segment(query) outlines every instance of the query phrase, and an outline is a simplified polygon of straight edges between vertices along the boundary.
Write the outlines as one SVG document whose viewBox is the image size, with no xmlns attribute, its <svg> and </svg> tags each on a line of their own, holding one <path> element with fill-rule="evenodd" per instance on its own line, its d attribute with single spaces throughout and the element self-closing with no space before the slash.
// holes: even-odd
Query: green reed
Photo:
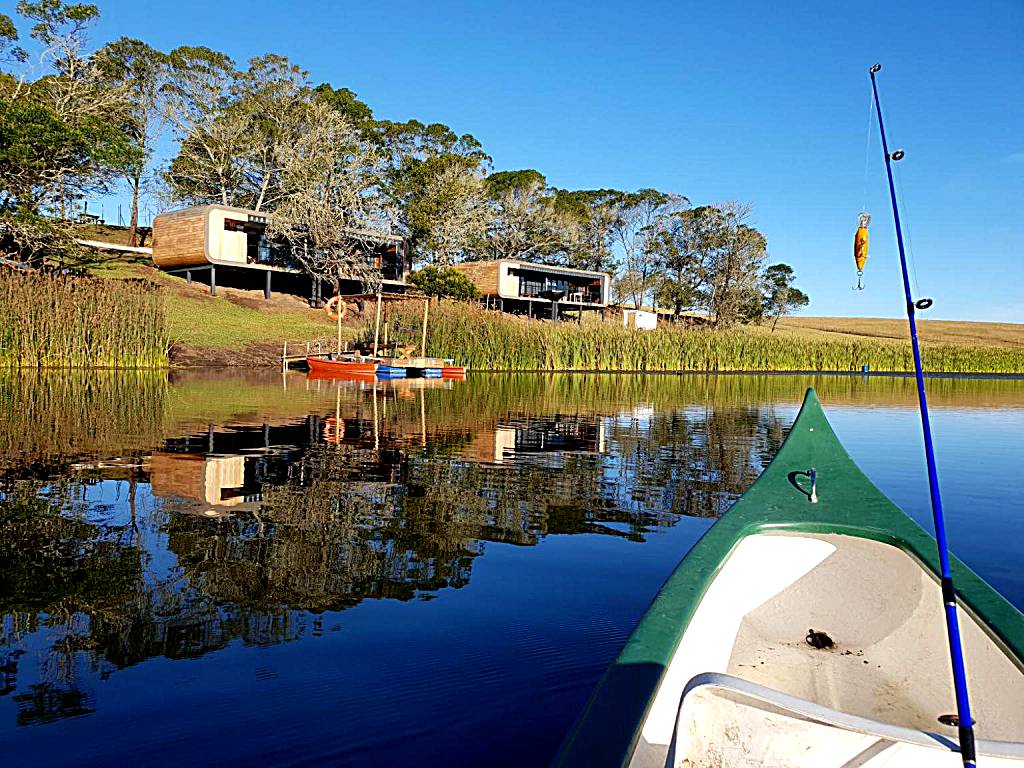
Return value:
<svg viewBox="0 0 1024 768">
<path fill-rule="evenodd" d="M 168 344 L 163 296 L 158 286 L 142 280 L 109 280 L 0 270 L 0 368 L 161 368 L 167 366 Z"/>
<path fill-rule="evenodd" d="M 445 301 L 431 306 L 428 355 L 452 358 L 477 370 L 533 371 L 859 371 L 864 364 L 878 372 L 904 372 L 914 369 L 909 342 L 865 337 L 831 338 L 789 331 L 772 333 L 758 326 L 727 330 L 697 329 L 668 325 L 646 332 L 626 329 L 611 323 L 590 322 L 580 325 L 570 322 L 554 324 L 503 315 L 469 304 Z M 925 365 L 928 371 L 947 373 L 1024 373 L 1024 349 L 948 344 L 924 344 Z M 418 304 L 395 305 L 389 312 L 408 326 L 420 311 Z"/>
</svg>

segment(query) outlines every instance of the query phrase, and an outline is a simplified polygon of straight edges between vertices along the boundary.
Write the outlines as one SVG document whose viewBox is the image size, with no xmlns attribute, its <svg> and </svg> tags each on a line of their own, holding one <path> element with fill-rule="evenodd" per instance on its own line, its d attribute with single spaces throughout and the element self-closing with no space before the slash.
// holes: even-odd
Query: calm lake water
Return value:
<svg viewBox="0 0 1024 768">
<path fill-rule="evenodd" d="M 894 378 L 763 376 L 472 375 L 467 382 L 392 382 L 372 384 L 237 374 L 0 377 L 0 740 L 6 765 L 104 765 L 129 761 L 154 765 L 280 764 L 543 765 L 551 758 L 593 687 L 670 571 L 701 534 L 754 480 L 784 440 L 806 386 L 815 386 L 840 437 L 868 475 L 919 522 L 930 522 L 913 382 Z M 929 383 L 951 539 L 955 551 L 1017 606 L 1024 609 L 1024 508 L 1019 500 L 1024 380 L 933 380 Z"/>
</svg>

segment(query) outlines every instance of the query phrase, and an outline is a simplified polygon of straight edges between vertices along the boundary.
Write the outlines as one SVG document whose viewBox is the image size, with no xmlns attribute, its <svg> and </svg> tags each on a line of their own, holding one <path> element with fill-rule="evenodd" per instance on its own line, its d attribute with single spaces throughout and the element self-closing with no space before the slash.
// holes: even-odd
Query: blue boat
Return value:
<svg viewBox="0 0 1024 768">
<path fill-rule="evenodd" d="M 393 379 L 406 378 L 407 374 L 406 368 L 401 366 L 395 366 L 380 364 L 376 370 L 376 376 L 380 379 Z"/>
</svg>

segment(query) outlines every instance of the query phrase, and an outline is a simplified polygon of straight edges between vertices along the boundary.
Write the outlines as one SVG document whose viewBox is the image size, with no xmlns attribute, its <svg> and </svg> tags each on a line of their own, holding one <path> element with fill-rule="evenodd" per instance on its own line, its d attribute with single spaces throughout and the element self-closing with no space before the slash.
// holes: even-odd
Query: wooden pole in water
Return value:
<svg viewBox="0 0 1024 768">
<path fill-rule="evenodd" d="M 339 305 L 337 313 L 336 331 L 337 345 L 337 352 L 340 358 L 341 348 L 342 327 L 341 324 L 341 308 Z"/>
<path fill-rule="evenodd" d="M 426 357 L 428 320 L 429 306 L 430 302 L 428 297 L 424 302 L 421 343 L 421 357 Z"/>
<path fill-rule="evenodd" d="M 378 411 L 377 389 L 376 382 L 373 382 L 372 396 L 373 416 L 373 425 L 374 447 L 375 451 L 379 449 Z"/>
<path fill-rule="evenodd" d="M 425 396 L 423 388 L 419 389 L 420 403 L 421 429 L 421 442 L 423 447 L 427 446 L 426 429 L 425 406 Z"/>
<path fill-rule="evenodd" d="M 389 324 L 386 319 L 383 324 L 383 341 L 382 354 L 386 355 L 387 354 L 389 339 Z"/>
<path fill-rule="evenodd" d="M 340 382 L 335 382 L 336 386 L 336 398 L 335 421 L 335 444 L 340 445 L 342 432 L 340 416 L 340 398 L 341 393 Z"/>
<path fill-rule="evenodd" d="M 378 343 L 380 326 L 381 312 L 381 296 L 379 292 L 377 295 L 375 319 L 373 351 L 373 356 L 376 357 L 378 353 Z"/>
</svg>

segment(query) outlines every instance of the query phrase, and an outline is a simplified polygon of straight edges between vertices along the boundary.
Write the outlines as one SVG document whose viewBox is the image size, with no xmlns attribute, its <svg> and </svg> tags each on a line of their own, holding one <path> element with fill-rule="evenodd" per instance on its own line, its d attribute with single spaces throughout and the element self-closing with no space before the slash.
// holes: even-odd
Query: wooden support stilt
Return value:
<svg viewBox="0 0 1024 768">
<path fill-rule="evenodd" d="M 382 301 L 380 293 L 378 293 L 376 299 L 376 307 L 374 331 L 373 354 L 375 358 L 378 354 L 378 346 L 381 315 L 381 301 Z"/>
<path fill-rule="evenodd" d="M 422 327 L 421 344 L 421 356 L 426 358 L 427 350 L 427 333 L 428 327 L 429 299 L 424 300 L 424 306 Z"/>
<path fill-rule="evenodd" d="M 341 349 L 341 339 L 342 333 L 341 318 L 341 314 L 340 307 L 337 314 L 336 327 L 336 350 L 340 355 Z"/>
</svg>

